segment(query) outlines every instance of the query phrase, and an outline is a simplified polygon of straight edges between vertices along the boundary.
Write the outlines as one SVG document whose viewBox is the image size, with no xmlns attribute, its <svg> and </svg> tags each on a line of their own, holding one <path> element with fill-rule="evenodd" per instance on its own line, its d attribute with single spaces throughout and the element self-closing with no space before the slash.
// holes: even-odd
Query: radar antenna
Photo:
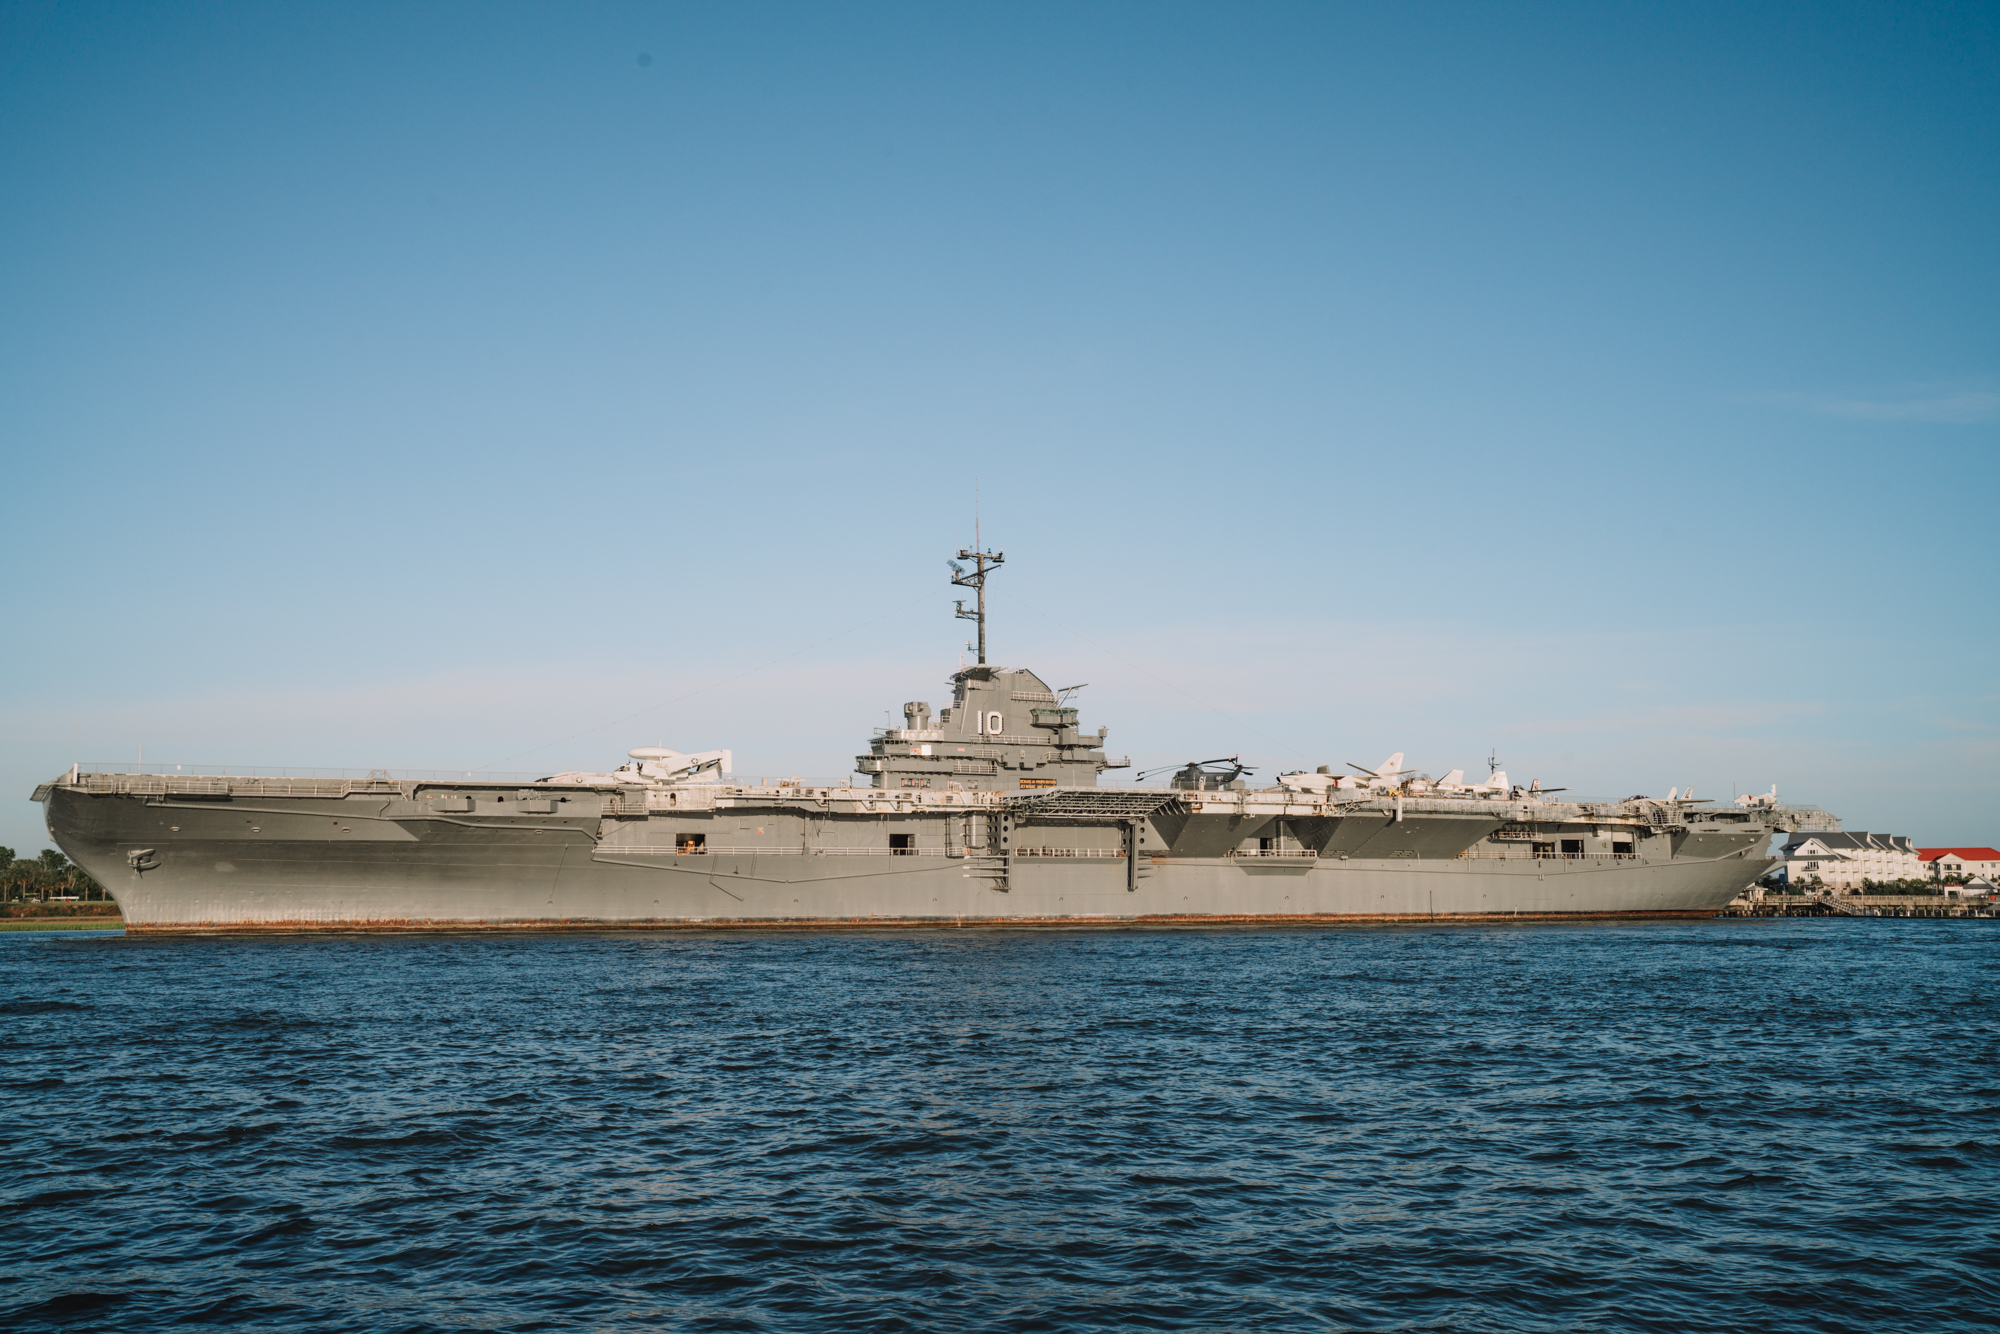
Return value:
<svg viewBox="0 0 2000 1334">
<path fill-rule="evenodd" d="M 976 538 L 975 549 L 960 549 L 956 559 L 947 562 L 952 571 L 952 584 L 975 590 L 977 595 L 976 610 L 968 611 L 962 599 L 955 603 L 957 617 L 977 621 L 977 661 L 980 666 L 986 663 L 986 619 L 985 582 L 989 572 L 1004 563 L 1004 553 L 987 551 L 979 547 Z M 959 561 L 972 561 L 975 569 L 968 571 Z"/>
</svg>

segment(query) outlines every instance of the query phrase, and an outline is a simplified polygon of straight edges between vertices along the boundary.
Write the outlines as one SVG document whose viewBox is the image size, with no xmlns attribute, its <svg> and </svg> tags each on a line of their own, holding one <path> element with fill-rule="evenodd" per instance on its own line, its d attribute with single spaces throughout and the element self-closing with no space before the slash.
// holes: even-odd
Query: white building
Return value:
<svg viewBox="0 0 2000 1334">
<path fill-rule="evenodd" d="M 1816 878 L 1822 886 L 1832 889 L 1860 889 L 1864 880 L 1878 882 L 1924 878 L 1928 872 L 1910 838 L 1903 836 L 1865 833 L 1799 832 L 1781 850 L 1786 862 L 1779 870 L 1784 883 L 1794 887 L 1811 883 Z"/>
<path fill-rule="evenodd" d="M 1949 876 L 1979 877 L 1991 881 L 2000 875 L 2000 851 L 1987 847 L 1959 847 L 1955 848 L 1927 848 L 1918 850 L 1931 878 L 1940 879 Z"/>
</svg>

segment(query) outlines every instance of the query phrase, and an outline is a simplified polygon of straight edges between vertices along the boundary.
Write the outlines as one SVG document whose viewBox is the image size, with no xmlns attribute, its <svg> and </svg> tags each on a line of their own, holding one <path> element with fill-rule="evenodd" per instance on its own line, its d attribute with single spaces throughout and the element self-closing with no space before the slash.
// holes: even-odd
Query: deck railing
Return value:
<svg viewBox="0 0 2000 1334">
<path fill-rule="evenodd" d="M 905 856 L 928 857 L 964 856 L 967 850 L 960 848 L 819 847 L 736 845 L 714 845 L 686 846 L 659 844 L 630 844 L 604 843 L 595 850 L 602 855 L 681 856 L 833 856 L 837 857 L 874 856 Z"/>
<path fill-rule="evenodd" d="M 1548 852 L 1482 851 L 1468 849 L 1456 855 L 1459 859 L 1478 860 L 1544 860 L 1587 861 L 1636 861 L 1641 859 L 1636 853 L 1589 853 L 1585 854 Z"/>
<path fill-rule="evenodd" d="M 469 782 L 533 785 L 549 777 L 548 771 L 510 771 L 328 768 L 243 765 L 195 765 L 96 762 L 78 767 L 81 780 L 99 778 L 229 779 L 242 778 L 308 779 L 357 782 L 390 782 L 413 781 L 429 783 Z M 855 775 L 836 779 L 805 777 L 794 775 L 724 775 L 709 781 L 681 785 L 718 788 L 831 788 L 864 787 L 868 784 L 855 782 Z"/>
</svg>

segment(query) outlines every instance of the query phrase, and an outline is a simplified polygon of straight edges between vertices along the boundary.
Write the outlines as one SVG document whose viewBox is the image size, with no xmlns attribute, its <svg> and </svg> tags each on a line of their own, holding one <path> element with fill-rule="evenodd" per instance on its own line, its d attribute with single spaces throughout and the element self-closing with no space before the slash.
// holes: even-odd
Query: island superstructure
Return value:
<svg viewBox="0 0 2000 1334">
<path fill-rule="evenodd" d="M 52 839 L 113 894 L 131 931 L 379 931 L 554 928 L 1079 925 L 1711 916 L 1776 863 L 1768 851 L 1774 833 L 1839 828 L 1827 813 L 1758 796 L 1718 810 L 1689 796 L 1564 802 L 1495 774 L 1469 785 L 1458 770 L 1436 780 L 1403 768 L 1400 754 L 1374 770 L 1298 772 L 1253 789 L 1240 766 L 1185 765 L 1163 786 L 1104 783 L 1103 775 L 1129 766 L 1106 753 L 1107 729 L 1085 731 L 1068 696 L 1032 671 L 985 662 L 984 579 L 1003 557 L 972 549 L 953 579 L 979 591 L 980 660 L 950 675 L 950 704 L 904 703 L 902 728 L 879 729 L 855 764 L 865 783 L 734 782 L 731 753 L 639 748 L 612 771 L 557 773 L 533 782 L 70 772 L 36 789 Z"/>
</svg>

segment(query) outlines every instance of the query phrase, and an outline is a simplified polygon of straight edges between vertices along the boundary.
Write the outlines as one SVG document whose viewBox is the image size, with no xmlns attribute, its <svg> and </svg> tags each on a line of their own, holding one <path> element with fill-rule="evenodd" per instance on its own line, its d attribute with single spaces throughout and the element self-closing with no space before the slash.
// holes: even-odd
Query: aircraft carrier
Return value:
<svg viewBox="0 0 2000 1334">
<path fill-rule="evenodd" d="M 87 772 L 80 766 L 34 790 L 54 842 L 112 893 L 131 932 L 297 932 L 764 927 L 975 927 L 1703 917 L 1714 914 L 1777 863 L 1768 853 L 1773 833 L 1839 828 L 1824 811 L 1779 805 L 1774 790 L 1718 808 L 1687 795 L 1568 802 L 1497 773 L 1469 784 L 1460 770 L 1435 778 L 1403 768 L 1400 754 L 1374 769 L 1300 771 L 1252 788 L 1244 766 L 1210 760 L 1181 766 L 1162 785 L 1107 784 L 1106 729 L 1082 731 L 1076 706 L 1032 671 L 986 663 L 985 582 L 1004 554 L 961 550 L 952 581 L 977 592 L 978 661 L 949 676 L 950 704 L 905 703 L 902 727 L 878 729 L 845 782 L 734 781 L 731 752 L 636 748 L 619 768 L 517 781 Z"/>
</svg>

